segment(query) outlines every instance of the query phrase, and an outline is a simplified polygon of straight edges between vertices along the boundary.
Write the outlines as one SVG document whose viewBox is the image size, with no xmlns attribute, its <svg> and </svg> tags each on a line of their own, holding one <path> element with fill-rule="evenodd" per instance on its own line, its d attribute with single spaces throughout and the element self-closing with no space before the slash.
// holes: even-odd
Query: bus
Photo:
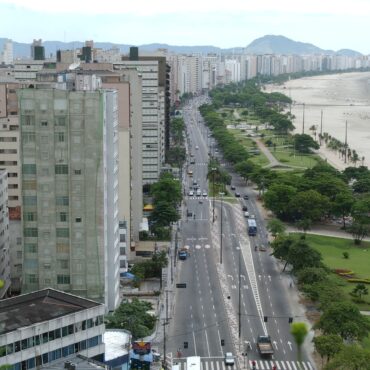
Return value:
<svg viewBox="0 0 370 370">
<path fill-rule="evenodd" d="M 251 236 L 255 236 L 257 233 L 257 229 L 256 220 L 254 219 L 248 219 L 248 235 Z"/>
<path fill-rule="evenodd" d="M 186 370 L 200 370 L 201 368 L 201 358 L 198 356 L 194 356 L 190 357 L 187 357 L 186 362 Z"/>
</svg>

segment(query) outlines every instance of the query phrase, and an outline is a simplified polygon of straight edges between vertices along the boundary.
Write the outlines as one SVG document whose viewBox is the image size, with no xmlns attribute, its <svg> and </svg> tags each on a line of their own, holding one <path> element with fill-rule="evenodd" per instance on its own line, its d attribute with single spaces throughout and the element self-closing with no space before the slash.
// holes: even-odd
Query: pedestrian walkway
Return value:
<svg viewBox="0 0 370 370">
<path fill-rule="evenodd" d="M 275 365 L 277 370 L 314 370 L 314 368 L 309 361 L 305 361 L 297 362 L 299 361 L 277 360 L 255 360 L 255 370 L 272 370 Z M 201 357 L 201 370 L 225 370 L 229 368 L 225 364 L 223 357 Z M 186 370 L 186 358 L 173 358 L 173 365 L 178 365 L 180 370 Z M 253 369 L 253 360 L 246 360 L 245 365 L 243 362 L 240 364 L 240 368 L 249 370 Z"/>
<path fill-rule="evenodd" d="M 269 370 L 273 369 L 274 364 L 275 365 L 277 370 L 313 370 L 314 368 L 309 361 L 304 361 L 300 362 L 296 361 L 272 360 L 255 360 L 256 364 L 255 369 L 258 370 Z M 253 366 L 252 361 L 249 361 L 249 368 L 253 370 Z"/>
</svg>

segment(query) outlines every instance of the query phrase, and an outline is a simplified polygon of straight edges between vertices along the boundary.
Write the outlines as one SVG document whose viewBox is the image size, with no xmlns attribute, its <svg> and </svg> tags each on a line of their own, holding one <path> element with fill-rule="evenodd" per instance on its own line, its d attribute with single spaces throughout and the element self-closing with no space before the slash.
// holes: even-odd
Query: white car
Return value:
<svg viewBox="0 0 370 370">
<path fill-rule="evenodd" d="M 199 146 L 196 146 L 195 149 L 198 150 L 199 148 Z"/>
<path fill-rule="evenodd" d="M 250 216 L 248 211 L 245 211 L 244 213 L 244 217 L 247 218 L 251 217 Z"/>
<path fill-rule="evenodd" d="M 191 189 L 188 194 L 190 196 L 194 196 L 194 193 Z"/>
<path fill-rule="evenodd" d="M 205 191 L 203 191 L 203 197 L 207 197 L 207 192 Z"/>
<path fill-rule="evenodd" d="M 234 357 L 232 353 L 230 352 L 226 352 L 225 354 L 224 361 L 226 366 L 233 366 L 235 363 Z"/>
</svg>

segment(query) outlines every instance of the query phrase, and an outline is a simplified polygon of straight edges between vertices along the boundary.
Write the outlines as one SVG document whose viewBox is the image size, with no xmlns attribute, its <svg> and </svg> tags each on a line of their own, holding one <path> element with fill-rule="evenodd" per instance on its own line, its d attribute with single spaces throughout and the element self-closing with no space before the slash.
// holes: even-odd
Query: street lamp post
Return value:
<svg viewBox="0 0 370 370">
<path fill-rule="evenodd" d="M 212 169 L 211 167 L 212 175 L 212 184 L 213 192 L 212 209 L 212 221 L 214 224 L 215 220 L 215 172 L 217 169 L 213 167 Z"/>
<path fill-rule="evenodd" d="M 220 221 L 220 264 L 224 263 L 223 262 L 223 197 L 224 193 L 222 192 L 219 193 L 219 194 L 221 198 L 221 204 Z"/>
</svg>

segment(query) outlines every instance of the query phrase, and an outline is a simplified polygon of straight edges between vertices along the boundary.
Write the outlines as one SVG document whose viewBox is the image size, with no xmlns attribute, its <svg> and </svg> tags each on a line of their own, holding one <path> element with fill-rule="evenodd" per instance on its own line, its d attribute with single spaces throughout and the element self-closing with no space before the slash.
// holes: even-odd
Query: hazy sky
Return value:
<svg viewBox="0 0 370 370">
<path fill-rule="evenodd" d="M 308 42 L 324 49 L 333 49 L 350 48 L 370 55 L 370 0 L 204 0 L 89 0 L 66 0 L 62 1 L 48 0 L 0 0 L 0 37 L 7 37 L 20 42 L 32 42 L 33 37 L 45 40 L 75 41 L 94 40 L 137 45 L 157 42 L 178 45 L 212 45 L 222 47 L 246 46 L 256 38 L 269 34 L 283 35 L 297 41 Z"/>
</svg>

